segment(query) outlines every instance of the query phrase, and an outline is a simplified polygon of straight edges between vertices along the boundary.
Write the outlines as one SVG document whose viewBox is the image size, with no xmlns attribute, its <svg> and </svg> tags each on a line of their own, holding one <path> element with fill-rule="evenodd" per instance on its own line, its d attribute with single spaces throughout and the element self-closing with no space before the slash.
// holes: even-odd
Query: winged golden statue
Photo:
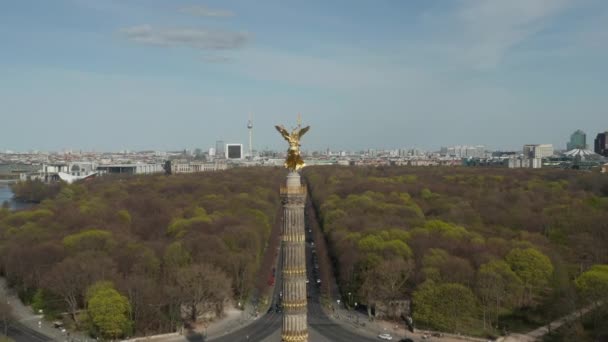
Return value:
<svg viewBox="0 0 608 342">
<path fill-rule="evenodd" d="M 291 133 L 281 125 L 274 126 L 289 144 L 289 148 L 287 152 L 287 157 L 285 163 L 284 162 L 285 167 L 291 171 L 297 171 L 306 166 L 300 154 L 300 140 L 303 135 L 310 129 L 310 125 L 301 129 L 301 124 L 297 124 L 299 125 L 293 129 Z"/>
</svg>

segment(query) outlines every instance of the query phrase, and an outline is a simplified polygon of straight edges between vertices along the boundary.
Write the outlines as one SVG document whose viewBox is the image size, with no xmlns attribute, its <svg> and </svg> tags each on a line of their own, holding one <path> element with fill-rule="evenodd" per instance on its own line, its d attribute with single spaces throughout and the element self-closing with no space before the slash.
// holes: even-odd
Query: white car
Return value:
<svg viewBox="0 0 608 342">
<path fill-rule="evenodd" d="M 386 333 L 378 335 L 379 338 L 383 340 L 391 340 L 394 338 L 389 334 Z"/>
</svg>

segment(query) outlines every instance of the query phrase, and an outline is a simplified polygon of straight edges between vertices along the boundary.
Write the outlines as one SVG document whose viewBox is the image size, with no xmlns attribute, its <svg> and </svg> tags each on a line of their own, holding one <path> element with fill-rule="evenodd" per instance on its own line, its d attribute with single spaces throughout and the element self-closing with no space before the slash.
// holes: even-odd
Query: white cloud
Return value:
<svg viewBox="0 0 608 342">
<path fill-rule="evenodd" d="M 180 9 L 180 13 L 181 12 L 197 16 L 208 17 L 231 17 L 235 15 L 232 11 L 220 9 L 212 9 L 202 5 L 195 5 Z"/>
<path fill-rule="evenodd" d="M 550 18 L 565 8 L 569 4 L 564 0 L 519 0 L 497 1 L 467 1 L 467 5 L 458 13 L 458 17 L 464 25 L 465 33 L 471 44 L 471 57 L 476 58 L 482 67 L 489 67 L 497 65 L 509 50 L 545 28 Z"/>
<path fill-rule="evenodd" d="M 439 15 L 427 12 L 423 17 L 429 26 L 438 32 L 438 37 L 433 37 L 436 42 L 426 47 L 437 53 L 449 55 L 453 61 L 468 64 L 474 68 L 485 69 L 495 67 L 501 63 L 505 57 L 511 50 L 534 36 L 549 26 L 553 18 L 574 3 L 565 0 L 461 0 L 455 9 Z"/>
<path fill-rule="evenodd" d="M 189 28 L 154 28 L 149 25 L 142 25 L 122 29 L 120 32 L 128 39 L 137 43 L 149 45 L 166 46 L 184 46 L 194 48 L 212 50 L 224 50 L 240 48 L 247 44 L 251 39 L 251 34 L 244 32 L 237 32 L 216 30 Z"/>
</svg>

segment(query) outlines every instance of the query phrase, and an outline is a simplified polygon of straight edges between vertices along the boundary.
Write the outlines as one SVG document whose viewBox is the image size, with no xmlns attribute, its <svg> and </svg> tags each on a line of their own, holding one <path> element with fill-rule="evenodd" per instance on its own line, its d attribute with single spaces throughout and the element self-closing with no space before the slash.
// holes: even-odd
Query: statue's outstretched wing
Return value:
<svg viewBox="0 0 608 342">
<path fill-rule="evenodd" d="M 289 141 L 289 132 L 281 125 L 276 125 L 275 127 L 281 134 L 284 138 L 285 140 Z"/>
<path fill-rule="evenodd" d="M 307 126 L 307 127 L 300 129 L 299 134 L 299 138 L 301 138 L 310 128 L 310 126 Z"/>
</svg>

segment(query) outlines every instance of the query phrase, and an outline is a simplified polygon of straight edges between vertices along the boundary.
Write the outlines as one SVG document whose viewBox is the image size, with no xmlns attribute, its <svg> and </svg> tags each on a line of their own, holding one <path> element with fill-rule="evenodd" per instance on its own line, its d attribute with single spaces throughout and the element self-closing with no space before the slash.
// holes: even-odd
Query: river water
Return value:
<svg viewBox="0 0 608 342">
<path fill-rule="evenodd" d="M 29 205 L 26 203 L 20 203 L 13 200 L 13 193 L 8 184 L 4 183 L 0 183 L 0 204 L 1 206 L 6 200 L 9 204 L 10 209 L 15 210 L 27 208 Z"/>
</svg>

